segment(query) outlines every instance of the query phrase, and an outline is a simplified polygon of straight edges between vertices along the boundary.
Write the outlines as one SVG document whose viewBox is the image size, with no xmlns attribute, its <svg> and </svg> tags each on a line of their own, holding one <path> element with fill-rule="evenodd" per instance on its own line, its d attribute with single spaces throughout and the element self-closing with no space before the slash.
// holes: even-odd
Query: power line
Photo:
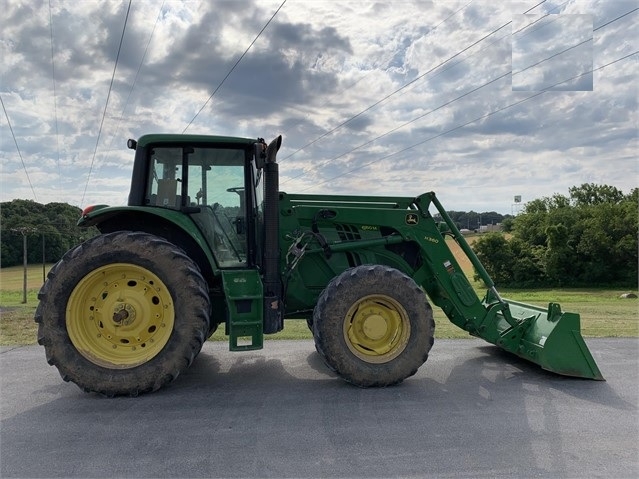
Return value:
<svg viewBox="0 0 639 479">
<path fill-rule="evenodd" d="M 321 135 L 312 141 L 301 147 L 281 160 L 280 163 L 290 158 L 296 154 L 337 130 L 360 116 L 388 99 L 421 79 L 430 73 L 471 48 L 484 40 L 513 22 L 511 20 L 473 43 L 449 58 L 427 71 L 381 99 L 335 127 Z"/>
<path fill-rule="evenodd" d="M 547 92 L 558 85 L 574 80 L 583 76 L 605 68 L 609 66 L 639 53 L 639 50 L 610 62 L 602 66 L 561 81 L 542 90 L 526 98 L 497 109 L 467 122 L 450 129 L 428 138 L 390 154 L 356 167 L 346 172 L 328 179 L 319 183 L 300 191 L 306 191 L 352 173 L 363 168 L 400 154 L 410 150 L 425 143 L 460 129 L 471 124 L 489 117 L 541 95 Z"/>
<path fill-rule="evenodd" d="M 436 31 L 440 26 L 461 11 L 467 8 L 474 0 L 470 0 L 469 2 L 452 13 L 435 26 L 419 39 L 422 39 Z M 372 70 L 363 76 L 352 83 L 335 95 L 339 97 L 342 95 L 368 76 L 372 71 Z M 377 65 L 383 64 L 390 60 L 395 55 L 396 51 L 392 51 L 389 56 L 389 60 L 382 60 L 377 63 Z M 292 126 L 283 132 L 285 133 L 295 126 Z M 324 106 L 328 103 L 327 99 L 320 108 Z M 289 157 L 284 157 L 280 162 L 288 158 Z M 305 118 L 308 118 L 309 114 L 305 114 Z M 387 71 L 388 67 L 383 70 L 383 71 Z M 294 152 L 293 154 L 298 153 Z"/>
<path fill-rule="evenodd" d="M 434 112 L 457 101 L 466 96 L 510 74 L 515 75 L 512 70 L 470 91 L 465 93 L 460 96 L 441 105 L 421 115 L 406 122 L 401 125 L 386 132 L 370 140 L 335 157 L 313 165 L 312 169 L 316 169 L 353 152 L 378 140 Z M 593 39 L 589 39 L 554 55 L 524 69 L 530 68 L 551 58 L 576 47 Z M 627 15 L 633 11 L 631 11 L 593 30 L 594 31 L 598 30 L 618 19 Z M 283 181 L 283 183 L 293 180 L 307 174 L 306 171 L 298 175 Z M 524 12 L 526 13 L 544 3 L 542 2 Z M 314 141 L 317 141 L 331 132 L 328 132 L 321 137 L 315 140 Z M 299 151 L 298 149 L 297 151 L 285 158 L 284 159 L 288 158 Z M 532 25 L 531 23 L 527 26 L 519 30 L 520 31 Z M 561 4 L 557 7 L 554 7 L 551 11 L 561 7 Z M 549 13 L 537 20 L 537 21 L 549 15 Z M 458 63 L 465 61 L 461 59 Z M 333 131 L 339 127 L 339 126 L 332 130 Z"/>
<path fill-rule="evenodd" d="M 510 69 L 509 71 L 453 99 L 446 102 L 439 106 L 432 109 L 425 113 L 406 122 L 401 125 L 390 130 L 382 134 L 339 155 L 338 156 L 312 165 L 312 169 L 316 169 L 355 151 L 376 141 L 422 118 L 471 94 L 491 84 L 512 73 Z M 442 70 L 433 76 L 434 77 L 463 62 L 465 59 L 452 64 L 447 68 Z M 285 183 L 305 175 L 308 172 L 304 172 L 299 175 L 287 179 L 281 182 Z M 505 37 L 501 37 L 476 53 L 479 53 Z"/>
<path fill-rule="evenodd" d="M 638 7 L 612 20 L 611 20 L 604 24 L 594 29 L 593 28 L 593 32 L 598 30 L 622 18 L 638 10 L 639 10 L 639 7 Z"/>
<path fill-rule="evenodd" d="M 575 45 L 565 49 L 544 59 L 515 72 L 513 72 L 513 76 L 538 65 L 549 60 L 569 51 L 593 40 L 594 39 L 591 37 Z M 638 10 L 639 8 L 636 8 L 614 19 L 609 21 L 602 25 L 593 29 L 593 32 L 595 32 L 606 26 L 611 24 L 616 21 Z"/>
<path fill-rule="evenodd" d="M 260 31 L 244 52 L 229 71 L 219 84 L 214 91 L 195 115 L 187 125 L 182 132 L 184 134 L 193 122 L 206 106 L 221 87 L 234 70 L 251 48 L 271 22 L 285 4 L 287 0 L 284 0 L 280 5 L 275 12 Z"/>
<path fill-rule="evenodd" d="M 290 158 L 299 152 L 303 150 L 329 135 L 370 110 L 394 95 L 422 78 L 430 73 L 466 51 L 512 23 L 512 21 L 510 21 L 494 30 L 490 33 L 465 48 L 433 68 L 409 82 L 393 92 L 340 124 L 299 148 L 287 156 L 280 160 L 280 163 Z M 548 0 L 543 0 L 522 13 L 526 14 L 545 3 Z M 564 5 L 567 1 L 563 4 L 548 11 L 550 12 Z M 549 16 L 549 13 L 543 16 Z"/>
<path fill-rule="evenodd" d="M 467 92 L 432 109 L 425 113 L 406 122 L 401 125 L 382 134 L 373 139 L 359 145 L 335 157 L 318 164 L 313 165 L 314 169 L 320 167 L 349 154 L 382 138 L 397 131 L 402 128 L 419 120 L 434 112 L 443 108 L 489 85 L 496 82 L 512 73 L 510 69 L 509 71 Z M 282 182 L 283 184 L 306 174 L 306 172 L 304 172 L 299 175 L 288 179 Z"/>
<path fill-rule="evenodd" d="M 129 0 L 122 33 L 119 44 L 115 62 L 106 100 L 105 106 L 100 124 L 95 147 L 84 190 L 80 204 L 82 205 L 84 201 L 90 178 L 95 160 L 103 126 L 113 85 L 115 75 L 125 33 L 132 0 Z"/>
<path fill-rule="evenodd" d="M 533 10 L 537 7 L 541 5 L 547 1 L 548 0 L 542 0 L 542 1 L 530 8 L 522 14 L 527 14 L 529 12 Z"/>
<path fill-rule="evenodd" d="M 538 65 L 569 51 L 578 47 L 584 44 L 592 41 L 592 37 L 577 44 L 563 50 L 546 58 L 526 67 L 522 69 L 512 73 L 513 76 L 523 72 Z"/>
<path fill-rule="evenodd" d="M 156 28 L 162 13 L 164 6 L 166 2 L 163 1 L 157 16 L 152 30 L 148 40 L 141 60 L 137 70 L 130 89 L 126 99 L 124 103 L 124 107 L 116 125 L 116 130 L 111 140 L 110 145 L 110 149 L 119 131 L 120 125 L 125 113 L 129 103 L 129 101 L 133 91 L 145 59 L 152 39 Z"/>
<path fill-rule="evenodd" d="M 552 8 L 545 14 L 536 19 L 532 22 L 528 24 L 516 31 L 512 33 L 513 37 L 522 31 L 532 27 L 534 25 L 545 18 L 551 15 L 551 12 L 558 9 L 567 4 L 569 0 L 566 0 L 564 3 Z M 540 29 L 550 25 L 555 22 L 559 20 L 559 15 L 552 15 L 558 17 L 553 20 L 543 24 L 537 28 L 520 36 L 526 36 Z M 523 14 L 521 15 L 526 15 L 526 12 Z M 527 12 L 531 10 L 530 8 Z"/>
<path fill-rule="evenodd" d="M 492 32 L 478 40 L 421 75 L 412 80 L 393 92 L 342 123 L 330 130 L 326 132 L 314 140 L 308 143 L 281 160 L 280 163 L 293 156 L 302 150 L 313 144 L 365 113 L 400 91 L 411 85 L 430 73 L 484 40 L 508 25 L 512 23 L 512 20 L 503 25 L 492 31 Z M 538 6 L 546 2 L 548 0 L 542 0 L 542 1 L 525 11 L 524 14 L 529 12 Z M 466 4 L 463 8 L 467 6 Z"/>
<path fill-rule="evenodd" d="M 30 187 L 32 191 L 35 200 L 37 203 L 37 197 L 29 176 L 24 160 L 16 139 L 12 126 L 5 107 L 4 103 L 0 95 L 0 104 L 1 104 L 7 120 L 10 131 L 12 136 L 22 164 L 24 170 Z"/>
</svg>

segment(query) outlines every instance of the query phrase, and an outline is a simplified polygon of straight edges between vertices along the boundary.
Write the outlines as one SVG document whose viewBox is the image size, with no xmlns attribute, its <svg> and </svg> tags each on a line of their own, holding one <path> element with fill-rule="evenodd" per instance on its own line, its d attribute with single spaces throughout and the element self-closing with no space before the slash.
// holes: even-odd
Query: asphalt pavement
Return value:
<svg viewBox="0 0 639 479">
<path fill-rule="evenodd" d="M 266 341 L 263 351 L 230 353 L 226 343 L 208 342 L 190 369 L 165 389 L 135 398 L 108 398 L 82 392 L 77 386 L 62 381 L 56 369 L 47 365 L 41 346 L 0 347 L 0 477 L 107 477 L 305 477 L 534 478 L 639 478 L 639 342 L 635 339 L 586 339 L 606 382 L 561 377 L 544 371 L 480 340 L 436 340 L 427 364 L 401 385 L 384 389 L 358 389 L 335 377 L 322 363 L 311 341 Z"/>
</svg>

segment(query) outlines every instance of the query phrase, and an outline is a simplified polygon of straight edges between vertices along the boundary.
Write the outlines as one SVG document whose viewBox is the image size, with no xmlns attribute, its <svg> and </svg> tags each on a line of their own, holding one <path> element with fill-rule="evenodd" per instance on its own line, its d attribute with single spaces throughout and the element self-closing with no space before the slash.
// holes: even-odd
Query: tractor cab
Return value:
<svg viewBox="0 0 639 479">
<path fill-rule="evenodd" d="M 190 217 L 202 234 L 215 259 L 218 269 L 260 266 L 261 215 L 263 198 L 261 180 L 260 156 L 266 147 L 262 140 L 190 135 L 182 135 L 178 138 L 171 135 L 145 135 L 138 142 L 130 141 L 128 146 L 136 148 L 136 173 L 141 176 L 142 181 L 132 183 L 129 206 L 141 206 L 176 210 Z"/>
</svg>

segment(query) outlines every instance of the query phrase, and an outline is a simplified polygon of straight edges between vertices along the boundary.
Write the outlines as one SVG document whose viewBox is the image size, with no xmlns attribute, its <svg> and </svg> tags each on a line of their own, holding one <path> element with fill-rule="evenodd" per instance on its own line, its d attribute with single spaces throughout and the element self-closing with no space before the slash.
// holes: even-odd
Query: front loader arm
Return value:
<svg viewBox="0 0 639 479">
<path fill-rule="evenodd" d="M 328 280 L 350 266 L 361 264 L 385 264 L 406 273 L 423 288 L 432 302 L 441 308 L 452 323 L 474 335 L 554 372 L 567 375 L 597 379 L 603 379 L 581 335 L 578 314 L 561 312 L 559 305 L 552 303 L 546 309 L 506 300 L 501 297 L 489 275 L 435 195 L 431 191 L 416 198 L 365 198 L 291 195 L 282 205 L 282 258 L 287 261 L 281 266 L 288 283 L 288 299 L 300 310 L 310 310 Z M 452 236 L 488 288 L 483 300 L 478 296 L 446 242 L 446 236 Z M 432 205 L 444 221 L 437 223 L 428 210 Z"/>
<path fill-rule="evenodd" d="M 502 299 L 495 287 L 495 284 L 470 246 L 442 205 L 433 191 L 416 198 L 415 203 L 423 214 L 430 215 L 427 210 L 431 204 L 435 207 L 445 226 L 440 225 L 438 230 L 443 230 L 446 234 L 452 237 L 469 260 L 477 273 L 488 289 L 485 299 L 486 316 L 490 311 L 501 311 L 506 321 L 513 327 L 519 326 L 517 322 L 510 313 L 508 303 Z M 456 275 L 462 270 L 458 266 L 452 270 L 449 265 L 446 269 L 452 276 L 452 286 L 454 291 L 466 297 L 473 296 L 478 299 L 472 287 L 464 274 Z M 473 333 L 480 329 L 486 330 L 486 319 L 484 315 L 469 317 L 467 325 L 461 327 Z M 457 263 L 451 250 L 447 247 L 439 253 L 446 263 Z M 430 256 L 430 249 L 425 247 L 425 255 Z M 451 289 L 444 284 L 440 284 L 446 291 Z M 470 299 L 464 302 L 466 306 L 470 306 Z"/>
</svg>

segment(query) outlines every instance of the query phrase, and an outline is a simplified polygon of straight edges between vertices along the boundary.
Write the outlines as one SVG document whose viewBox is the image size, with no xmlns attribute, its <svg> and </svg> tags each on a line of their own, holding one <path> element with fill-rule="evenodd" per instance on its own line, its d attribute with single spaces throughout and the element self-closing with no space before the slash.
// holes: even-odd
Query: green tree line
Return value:
<svg viewBox="0 0 639 479">
<path fill-rule="evenodd" d="M 16 199 L 9 202 L 0 202 L 0 264 L 4 267 L 15 266 L 23 263 L 23 242 L 25 235 L 27 240 L 27 262 L 31 264 L 45 262 L 57 262 L 67 250 L 98 233 L 96 228 L 78 228 L 76 224 L 81 214 L 81 209 L 64 203 L 50 203 L 45 205 L 33 201 Z"/>
<path fill-rule="evenodd" d="M 639 191 L 636 187 L 628 195 L 613 186 L 591 184 L 569 188 L 569 196 L 558 194 L 552 196 L 534 200 L 526 204 L 522 213 L 514 218 L 509 226 L 510 233 L 508 239 L 503 233 L 490 233 L 483 236 L 472 246 L 489 274 L 498 285 L 505 287 L 555 286 L 625 286 L 637 288 L 638 282 L 638 221 Z"/>
</svg>

